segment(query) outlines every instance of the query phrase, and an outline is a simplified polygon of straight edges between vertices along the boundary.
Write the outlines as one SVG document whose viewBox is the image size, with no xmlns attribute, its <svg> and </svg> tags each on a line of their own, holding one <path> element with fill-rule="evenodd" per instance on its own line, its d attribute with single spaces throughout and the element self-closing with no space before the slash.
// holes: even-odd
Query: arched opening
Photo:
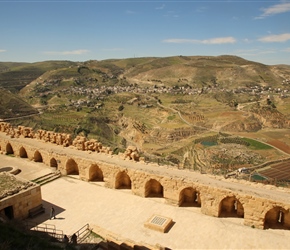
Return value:
<svg viewBox="0 0 290 250">
<path fill-rule="evenodd" d="M 103 173 L 102 171 L 97 164 L 92 164 L 89 169 L 89 181 L 103 181 Z"/>
<path fill-rule="evenodd" d="M 50 167 L 58 169 L 56 168 L 58 168 L 58 164 L 56 159 L 55 158 L 51 158 L 50 161 Z"/>
<path fill-rule="evenodd" d="M 235 196 L 230 196 L 232 197 L 227 197 L 222 200 L 219 205 L 219 217 L 238 217 L 243 218 L 244 216 L 244 209 L 242 205 L 239 201 Z"/>
<path fill-rule="evenodd" d="M 34 161 L 37 162 L 43 162 L 43 160 L 42 156 L 38 150 L 36 150 L 34 154 Z"/>
<path fill-rule="evenodd" d="M 266 213 L 264 221 L 264 229 L 270 229 L 268 228 L 275 229 L 286 229 L 290 230 L 290 214 L 289 210 L 285 210 L 284 208 L 280 207 L 274 207 Z"/>
<path fill-rule="evenodd" d="M 69 159 L 68 161 L 67 159 L 66 167 L 67 175 L 78 175 L 79 173 L 78 165 L 77 164 L 73 159 Z"/>
<path fill-rule="evenodd" d="M 201 204 L 200 193 L 193 188 L 191 187 L 187 187 L 189 188 L 185 188 L 180 192 L 179 199 L 179 206 L 185 206 L 190 207 L 188 206 L 195 207 L 201 207 Z"/>
<path fill-rule="evenodd" d="M 116 177 L 115 184 L 115 188 L 118 189 L 131 189 L 131 180 L 127 173 L 124 171 L 120 172 L 119 172 Z"/>
<path fill-rule="evenodd" d="M 9 142 L 6 146 L 6 155 L 10 155 L 14 154 L 14 152 L 12 147 L 10 143 Z"/>
<path fill-rule="evenodd" d="M 24 147 L 21 147 L 19 151 L 19 154 L 20 158 L 28 158 L 28 156 L 26 151 Z"/>
<path fill-rule="evenodd" d="M 146 183 L 145 188 L 145 197 L 163 197 L 163 186 L 158 181 L 154 179 L 151 179 Z"/>
</svg>

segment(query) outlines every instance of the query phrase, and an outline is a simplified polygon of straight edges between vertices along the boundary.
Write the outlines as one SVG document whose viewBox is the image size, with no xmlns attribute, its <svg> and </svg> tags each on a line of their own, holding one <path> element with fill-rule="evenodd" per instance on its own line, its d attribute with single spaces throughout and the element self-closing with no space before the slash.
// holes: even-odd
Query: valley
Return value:
<svg viewBox="0 0 290 250">
<path fill-rule="evenodd" d="M 70 133 L 75 137 L 79 135 L 98 140 L 112 148 L 114 153 L 123 152 L 130 145 L 137 147 L 140 154 L 149 161 L 161 164 L 168 164 L 180 169 L 188 169 L 211 174 L 226 175 L 241 168 L 251 168 L 266 163 L 288 158 L 290 141 L 289 134 L 290 98 L 290 66 L 284 65 L 269 66 L 249 61 L 233 56 L 203 57 L 189 57 L 178 56 L 165 58 L 137 58 L 113 60 L 79 62 L 55 61 L 18 65 L 6 65 L 0 74 L 0 84 L 5 97 L 1 99 L 1 105 L 6 111 L 1 113 L 3 121 L 8 121 L 14 125 L 20 125 L 57 132 Z M 13 98 L 18 98 L 22 103 L 11 105 Z M 20 80 L 22 74 L 28 81 Z M 287 185 L 284 180 L 281 185 Z"/>
</svg>

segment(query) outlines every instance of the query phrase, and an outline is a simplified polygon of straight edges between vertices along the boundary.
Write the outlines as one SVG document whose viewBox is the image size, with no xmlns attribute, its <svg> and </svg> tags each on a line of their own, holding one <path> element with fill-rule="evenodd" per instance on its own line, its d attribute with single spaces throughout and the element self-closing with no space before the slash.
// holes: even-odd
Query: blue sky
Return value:
<svg viewBox="0 0 290 250">
<path fill-rule="evenodd" d="M 68 60 L 77 61 L 130 58 L 135 57 L 164 57 L 178 55 L 190 56 L 199 55 L 215 56 L 228 54 L 240 56 L 246 59 L 267 64 L 290 64 L 290 0 L 276 1 L 251 1 L 247 0 L 217 1 L 168 1 L 145 0 L 135 1 L 125 1 L 117 0 L 113 1 L 83 0 L 76 1 L 60 0 L 6 0 L 0 0 L 0 61 L 34 62 L 49 60 Z"/>
</svg>

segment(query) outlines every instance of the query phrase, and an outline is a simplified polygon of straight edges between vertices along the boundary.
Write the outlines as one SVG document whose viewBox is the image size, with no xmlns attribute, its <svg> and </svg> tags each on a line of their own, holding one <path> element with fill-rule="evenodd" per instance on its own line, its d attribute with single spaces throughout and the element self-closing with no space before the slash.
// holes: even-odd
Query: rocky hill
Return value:
<svg viewBox="0 0 290 250">
<path fill-rule="evenodd" d="M 16 93 L 18 98 L 41 113 L 37 116 L 14 121 L 15 125 L 20 124 L 43 129 L 86 136 L 97 139 L 105 145 L 111 146 L 115 152 L 122 151 L 129 145 L 134 145 L 146 156 L 157 161 L 167 160 L 173 163 L 186 166 L 189 158 L 196 163 L 205 157 L 190 157 L 186 156 L 206 152 L 207 148 L 197 149 L 194 142 L 197 138 L 201 138 L 221 133 L 228 133 L 234 136 L 248 136 L 265 142 L 278 136 L 283 129 L 288 131 L 290 114 L 290 65 L 270 66 L 250 61 L 234 56 L 219 56 L 215 57 L 203 56 L 176 56 L 165 58 L 132 58 L 116 60 L 90 61 L 82 62 L 54 61 L 35 63 L 0 63 L 0 86 Z M 224 145 L 221 140 L 215 145 L 211 145 L 211 153 L 205 153 L 211 155 L 206 164 L 211 164 L 216 156 L 212 151 L 216 146 L 218 153 Z M 15 117 L 16 112 L 8 112 L 9 109 L 1 99 L 4 110 L 1 118 Z M 272 158 L 280 157 L 278 153 L 269 154 L 269 151 L 259 151 L 259 160 L 270 154 Z M 237 150 L 248 152 L 250 145 L 241 145 Z M 235 160 L 236 168 L 244 163 Z M 290 142 L 285 136 L 284 143 Z M 23 106 L 18 104 L 13 107 Z M 26 114 L 32 114 L 31 110 Z"/>
</svg>

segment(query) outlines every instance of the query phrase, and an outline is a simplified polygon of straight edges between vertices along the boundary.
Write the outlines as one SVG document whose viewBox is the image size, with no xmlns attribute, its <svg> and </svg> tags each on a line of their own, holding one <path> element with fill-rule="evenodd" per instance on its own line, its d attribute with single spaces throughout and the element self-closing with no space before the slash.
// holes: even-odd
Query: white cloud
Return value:
<svg viewBox="0 0 290 250">
<path fill-rule="evenodd" d="M 47 51 L 43 52 L 44 54 L 55 55 L 80 55 L 85 54 L 89 52 L 89 50 L 85 50 L 81 49 L 80 50 L 66 51 Z"/>
<path fill-rule="evenodd" d="M 283 2 L 285 3 L 281 3 L 274 5 L 273 5 L 267 8 L 264 8 L 262 9 L 263 13 L 259 16 L 254 19 L 262 19 L 266 17 L 270 16 L 287 12 L 290 12 L 290 3 L 288 2 Z"/>
<path fill-rule="evenodd" d="M 275 35 L 271 35 L 263 37 L 262 37 L 257 41 L 264 42 L 285 42 L 289 40 L 290 40 L 290 33 L 285 33 L 283 34 Z"/>
<path fill-rule="evenodd" d="M 188 39 L 169 39 L 163 40 L 163 42 L 168 43 L 176 43 L 183 44 L 187 43 L 200 44 L 223 44 L 236 43 L 236 39 L 232 37 L 222 37 L 218 38 L 213 38 L 204 40 Z"/>
<path fill-rule="evenodd" d="M 0 49 L 0 54 L 2 52 L 6 52 L 6 50 Z"/>
<path fill-rule="evenodd" d="M 236 39 L 232 37 L 222 37 L 220 38 L 214 38 L 207 40 L 202 40 L 202 43 L 205 44 L 222 44 L 235 43 L 236 41 Z"/>
</svg>

